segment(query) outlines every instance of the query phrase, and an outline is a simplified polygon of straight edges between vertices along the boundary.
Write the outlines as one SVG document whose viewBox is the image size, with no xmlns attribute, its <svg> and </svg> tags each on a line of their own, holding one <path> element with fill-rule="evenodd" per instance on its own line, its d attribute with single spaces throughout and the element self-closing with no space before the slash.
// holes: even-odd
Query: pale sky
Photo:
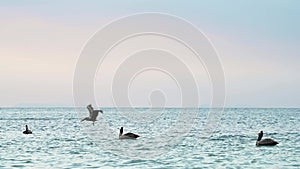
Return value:
<svg viewBox="0 0 300 169">
<path fill-rule="evenodd" d="M 0 107 L 21 106 L 73 106 L 72 82 L 76 63 L 82 49 L 88 40 L 102 27 L 115 19 L 140 12 L 160 12 L 175 15 L 185 19 L 197 26 L 211 41 L 217 50 L 224 69 L 226 84 L 226 107 L 300 107 L 300 21 L 300 1 L 293 0 L 237 1 L 232 0 L 208 1 L 188 1 L 176 2 L 171 0 L 161 1 L 148 1 L 144 0 L 134 1 L 109 1 L 105 2 L 97 1 L 16 1 L 0 1 L 0 76 L 1 80 L 0 91 Z M 147 106 L 147 93 L 153 90 L 151 86 L 147 86 L 141 76 L 131 85 L 137 89 L 132 88 L 129 92 L 136 106 Z M 154 83 L 152 87 L 166 89 L 165 94 L 172 94 L 168 107 L 178 107 L 178 100 L 175 99 L 181 95 L 175 90 L 176 85 L 162 74 L 156 73 L 143 76 L 164 79 L 159 82 Z M 109 94 L 96 88 L 100 81 L 95 81 L 95 89 L 103 106 L 108 107 L 113 106 Z M 204 80 L 203 85 L 199 87 L 203 93 L 203 102 L 199 105 L 208 105 L 210 101 L 209 90 L 209 83 Z M 96 80 L 102 79 L 97 75 Z"/>
</svg>

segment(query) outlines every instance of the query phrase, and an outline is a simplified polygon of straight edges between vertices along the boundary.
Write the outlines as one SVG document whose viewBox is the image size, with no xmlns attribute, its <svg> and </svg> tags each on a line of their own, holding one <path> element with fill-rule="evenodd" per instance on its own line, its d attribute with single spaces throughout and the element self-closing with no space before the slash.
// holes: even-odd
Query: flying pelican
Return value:
<svg viewBox="0 0 300 169">
<path fill-rule="evenodd" d="M 28 129 L 28 126 L 26 124 L 26 130 L 22 132 L 24 133 L 22 134 L 32 134 L 32 131 Z"/>
<path fill-rule="evenodd" d="M 121 127 L 119 135 L 119 139 L 135 139 L 141 136 L 138 135 L 133 133 L 129 133 L 123 134 L 123 127 Z"/>
<path fill-rule="evenodd" d="M 258 138 L 256 142 L 256 146 L 273 146 L 277 144 L 279 143 L 273 140 L 268 138 L 266 139 L 261 140 L 263 136 L 263 131 L 260 131 L 260 133 L 258 133 Z"/>
<path fill-rule="evenodd" d="M 86 121 L 84 120 L 89 121 L 93 121 L 93 125 L 94 125 L 94 121 L 95 123 L 97 117 L 100 111 L 100 113 L 104 113 L 103 112 L 102 110 L 94 110 L 91 104 L 90 103 L 87 107 L 87 108 L 89 111 L 89 117 L 87 117 L 81 120 L 82 121 Z"/>
</svg>

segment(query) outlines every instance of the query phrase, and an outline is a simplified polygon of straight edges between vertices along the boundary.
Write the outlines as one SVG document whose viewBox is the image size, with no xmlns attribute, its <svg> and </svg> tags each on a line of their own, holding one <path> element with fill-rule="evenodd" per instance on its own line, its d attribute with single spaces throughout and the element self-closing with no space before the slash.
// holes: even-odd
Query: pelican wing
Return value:
<svg viewBox="0 0 300 169">
<path fill-rule="evenodd" d="M 260 145 L 275 145 L 279 143 L 271 139 L 264 139 L 260 141 L 259 144 Z"/>
<path fill-rule="evenodd" d="M 135 138 L 139 137 L 139 135 L 132 133 L 127 133 L 125 134 L 123 135 L 125 136 L 129 136 L 127 137 Z"/>
<path fill-rule="evenodd" d="M 91 118 L 94 110 L 93 109 L 91 106 L 87 106 L 87 108 L 89 112 L 89 117 Z"/>
</svg>

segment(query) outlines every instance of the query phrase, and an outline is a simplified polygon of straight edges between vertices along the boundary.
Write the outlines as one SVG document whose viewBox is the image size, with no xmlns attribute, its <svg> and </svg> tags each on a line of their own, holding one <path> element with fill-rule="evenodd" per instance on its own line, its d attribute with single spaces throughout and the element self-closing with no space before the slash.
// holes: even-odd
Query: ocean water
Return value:
<svg viewBox="0 0 300 169">
<path fill-rule="evenodd" d="M 173 108 L 159 109 L 126 109 L 104 108 L 104 113 L 99 115 L 94 125 L 90 122 L 79 122 L 89 114 L 85 108 L 0 108 L 0 168 L 106 168 L 285 168 L 300 168 L 300 109 L 264 109 L 242 108 L 231 108 L 225 109 L 222 115 L 218 114 L 212 121 L 208 120 L 209 109 L 177 109 Z M 257 132 L 264 130 L 264 138 L 272 138 L 280 143 L 274 147 L 256 147 Z M 118 140 L 119 129 L 122 125 L 125 132 L 133 132 L 141 136 L 136 140 Z M 29 124 L 29 129 L 33 131 L 33 135 L 24 135 L 25 124 Z"/>
</svg>

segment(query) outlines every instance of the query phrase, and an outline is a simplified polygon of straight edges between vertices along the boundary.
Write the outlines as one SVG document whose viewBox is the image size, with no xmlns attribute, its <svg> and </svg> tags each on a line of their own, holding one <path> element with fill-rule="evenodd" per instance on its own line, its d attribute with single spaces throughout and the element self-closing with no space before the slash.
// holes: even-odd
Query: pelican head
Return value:
<svg viewBox="0 0 300 169">
<path fill-rule="evenodd" d="M 258 140 L 259 142 L 262 138 L 263 136 L 263 131 L 260 131 L 258 134 L 257 142 Z"/>
</svg>

